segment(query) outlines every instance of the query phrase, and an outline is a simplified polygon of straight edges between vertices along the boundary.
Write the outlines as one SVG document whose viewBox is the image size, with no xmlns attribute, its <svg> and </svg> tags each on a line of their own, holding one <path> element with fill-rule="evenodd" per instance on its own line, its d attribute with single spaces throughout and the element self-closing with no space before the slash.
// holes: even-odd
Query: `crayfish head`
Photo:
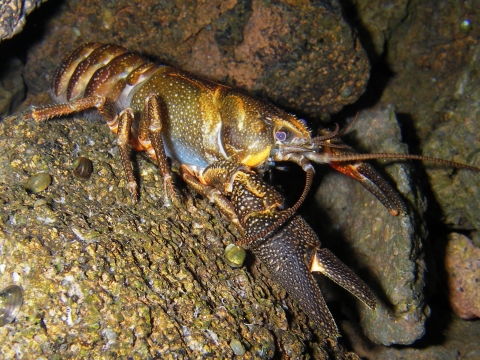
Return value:
<svg viewBox="0 0 480 360">
<path fill-rule="evenodd" d="M 318 145 L 313 142 L 309 131 L 304 120 L 297 119 L 295 116 L 285 113 L 285 116 L 279 117 L 272 117 L 268 119 L 273 122 L 272 147 L 269 160 L 272 162 L 279 161 L 292 161 L 297 163 L 303 167 L 301 161 L 297 155 L 308 152 L 316 151 L 318 149 Z"/>
<path fill-rule="evenodd" d="M 226 158 L 251 167 L 258 167 L 265 163 L 270 157 L 274 148 L 285 145 L 296 145 L 311 144 L 311 137 L 309 131 L 303 122 L 292 115 L 272 105 L 232 89 L 222 88 L 217 91 L 215 103 L 221 117 L 221 142 Z"/>
</svg>

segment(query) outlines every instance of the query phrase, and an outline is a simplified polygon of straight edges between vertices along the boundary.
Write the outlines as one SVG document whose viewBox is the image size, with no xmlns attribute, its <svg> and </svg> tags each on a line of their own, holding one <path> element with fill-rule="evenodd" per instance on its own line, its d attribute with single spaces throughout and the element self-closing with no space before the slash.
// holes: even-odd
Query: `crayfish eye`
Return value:
<svg viewBox="0 0 480 360">
<path fill-rule="evenodd" d="M 278 130 L 280 131 L 276 131 L 275 135 L 275 139 L 282 142 L 285 141 L 285 140 L 287 136 L 286 132 L 282 131 Z"/>
</svg>

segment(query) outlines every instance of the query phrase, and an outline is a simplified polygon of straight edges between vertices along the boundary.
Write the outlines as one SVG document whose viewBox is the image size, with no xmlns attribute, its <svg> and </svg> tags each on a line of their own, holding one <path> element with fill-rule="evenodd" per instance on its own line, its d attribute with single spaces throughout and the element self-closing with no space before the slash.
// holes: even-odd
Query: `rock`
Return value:
<svg viewBox="0 0 480 360">
<path fill-rule="evenodd" d="M 329 353 L 341 358 L 346 353 L 341 345 L 332 346 L 314 337 L 305 316 L 292 301 L 285 302 L 285 292 L 272 282 L 263 266 L 247 259 L 247 265 L 238 271 L 230 268 L 223 259 L 223 247 L 237 239 L 235 231 L 207 201 L 185 194 L 185 207 L 170 210 L 159 205 L 162 188 L 156 167 L 138 156 L 141 200 L 132 207 L 112 134 L 103 122 L 93 123 L 81 118 L 74 120 L 54 120 L 41 125 L 12 118 L 0 123 L 0 226 L 3 254 L 0 282 L 10 282 L 13 272 L 25 291 L 25 303 L 16 321 L 0 332 L 3 353 L 14 356 L 14 344 L 29 351 L 30 356 L 96 357 L 108 350 L 110 356 L 147 358 L 169 356 L 200 357 L 231 357 L 233 352 L 229 345 L 230 339 L 238 339 L 246 347 L 245 359 L 257 356 L 272 357 L 279 351 L 297 359 L 307 353 L 325 359 Z M 339 5 L 332 1 L 326 6 L 304 2 L 294 7 L 288 1 L 269 4 L 260 1 L 172 2 L 135 5 L 128 1 L 114 2 L 105 0 L 101 3 L 65 2 L 41 24 L 43 38 L 28 49 L 24 77 L 29 93 L 24 106 L 46 104 L 53 70 L 70 50 L 87 41 L 116 43 L 155 59 L 268 98 L 280 105 L 312 116 L 334 111 L 356 100 L 364 90 L 370 67 L 364 52 L 349 26 L 342 20 Z M 29 194 L 23 190 L 24 179 L 39 172 L 48 172 L 54 178 L 52 183 L 43 193 Z M 93 161 L 93 175 L 88 181 L 78 181 L 72 173 L 72 164 L 79 155 L 87 157 Z"/>
<path fill-rule="evenodd" d="M 347 333 L 352 342 L 357 354 L 362 358 L 371 359 L 378 359 L 401 360 L 407 359 L 424 360 L 436 359 L 437 360 L 449 360 L 457 358 L 468 359 L 478 359 L 480 352 L 480 345 L 478 341 L 480 337 L 480 322 L 476 321 L 466 321 L 456 316 L 451 316 L 447 313 L 442 313 L 443 320 L 433 319 L 432 325 L 439 332 L 436 334 L 432 334 L 430 339 L 426 342 L 422 340 L 417 343 L 417 346 L 399 347 L 390 347 L 376 346 L 366 342 L 357 334 Z M 445 327 L 445 319 L 449 323 Z"/>
<path fill-rule="evenodd" d="M 346 352 L 339 344 L 333 349 L 313 335 L 305 314 L 291 301 L 285 302 L 285 292 L 270 280 L 267 270 L 249 254 L 246 267 L 232 269 L 224 259 L 224 247 L 241 237 L 235 230 L 207 200 L 198 198 L 184 189 L 182 205 L 174 208 L 162 206 L 162 182 L 157 168 L 141 156 L 136 156 L 141 186 L 139 203 L 132 206 L 114 137 L 103 121 L 93 122 L 82 118 L 53 120 L 40 124 L 15 118 L 8 118 L 0 124 L 0 284 L 16 283 L 24 289 L 24 302 L 14 322 L 0 329 L 0 348 L 5 357 L 16 357 L 17 348 L 35 358 L 56 356 L 76 358 L 101 356 L 149 358 L 175 356 L 194 358 L 205 356 L 231 358 L 234 353 L 230 345 L 232 338 L 240 341 L 246 349 L 245 358 L 263 357 L 272 358 L 279 350 L 296 359 L 311 351 L 318 358 L 325 358 L 326 351 L 341 356 Z M 54 180 L 44 192 L 29 194 L 24 189 L 24 182 L 32 174 L 49 171 Z M 93 172 L 89 180 L 79 180 L 73 175 L 72 165 L 79 155 L 87 157 L 93 161 Z"/>
<path fill-rule="evenodd" d="M 445 266 L 448 278 L 447 279 L 450 303 L 454 312 L 463 319 L 470 319 L 480 317 L 480 249 L 475 246 L 471 240 L 462 235 L 453 233 L 449 238 L 446 250 L 445 262 Z"/>
<path fill-rule="evenodd" d="M 387 89 L 382 95 L 381 101 L 385 104 L 394 103 L 399 113 L 410 116 L 409 126 L 415 129 L 421 146 L 424 139 L 428 138 L 437 126 L 448 121 L 445 115 L 450 111 L 458 86 L 467 79 L 462 75 L 472 61 L 478 61 L 478 39 L 480 35 L 480 27 L 473 27 L 469 33 L 462 32 L 462 22 L 466 19 L 478 19 L 480 15 L 480 8 L 477 3 L 467 2 L 446 1 L 439 3 L 437 7 L 432 7 L 430 0 L 418 0 L 409 3 L 408 14 L 396 28 L 389 40 L 387 58 L 388 66 L 395 74 Z"/>
<path fill-rule="evenodd" d="M 25 93 L 25 87 L 22 76 L 24 65 L 21 60 L 15 57 L 2 58 L 2 70 L 0 73 L 0 121 L 14 109 L 18 107 L 23 100 Z"/>
<path fill-rule="evenodd" d="M 364 45 L 371 46 L 377 56 L 381 56 L 385 51 L 389 39 L 408 14 L 408 8 L 409 2 L 406 0 L 353 0 L 352 2 L 355 6 L 357 13 L 357 19 L 360 23 L 360 27 L 364 29 L 371 37 L 371 43 L 365 41 Z"/>
<path fill-rule="evenodd" d="M 237 240 L 216 210 L 203 200 L 188 196 L 187 207 L 169 213 L 157 205 L 162 193 L 156 168 L 138 156 L 142 199 L 135 207 L 130 206 L 113 138 L 104 125 L 81 120 L 50 122 L 37 137 L 38 127 L 20 122 L 1 126 L 0 152 L 0 282 L 11 283 L 13 277 L 26 285 L 26 301 L 16 321 L 1 330 L 2 353 L 16 356 L 15 349 L 28 349 L 33 356 L 75 356 L 99 354 L 104 346 L 114 356 L 152 357 L 173 354 L 186 357 L 234 355 L 229 346 L 230 339 L 239 339 L 246 347 L 246 357 L 283 353 L 288 357 L 310 356 L 324 358 L 336 352 L 314 338 L 303 313 L 269 279 L 264 267 L 248 260 L 243 269 L 233 270 L 225 265 L 222 253 L 227 241 Z M 341 20 L 336 2 L 296 2 L 284 0 L 269 4 L 253 1 L 136 3 L 103 1 L 99 3 L 62 2 L 55 14 L 40 24 L 43 34 L 27 53 L 25 77 L 30 92 L 27 104 L 48 103 L 48 88 L 53 71 L 66 52 L 87 41 L 115 42 L 156 59 L 265 97 L 311 120 L 355 100 L 362 93 L 369 70 L 365 55 L 345 21 Z M 401 162 L 384 168 L 406 197 L 418 214 L 394 219 L 358 184 L 338 174 L 327 176 L 319 191 L 315 215 L 309 216 L 324 244 L 353 268 L 374 290 L 383 306 L 374 314 L 326 282 L 325 295 L 344 336 L 359 355 L 372 358 L 450 358 L 457 355 L 474 356 L 480 327 L 459 320 L 435 326 L 434 340 L 424 338 L 418 347 L 387 348 L 369 343 L 363 348 L 351 339 L 361 337 L 362 330 L 354 326 L 357 317 L 370 338 L 379 343 L 408 343 L 422 336 L 429 307 L 425 305 L 423 245 L 425 234 L 421 220 L 425 202 L 409 182 L 410 170 Z M 382 74 L 389 82 L 386 88 L 369 87 L 373 97 L 384 105 L 394 103 L 412 152 L 478 164 L 478 58 L 478 25 L 465 32 L 460 26 L 467 15 L 476 16 L 479 8 L 470 2 L 446 1 L 433 8 L 428 0 L 388 1 L 389 8 L 359 1 L 361 23 L 370 25 L 374 50 L 383 50 L 392 73 Z M 456 228 L 478 235 L 479 188 L 476 174 L 426 164 L 431 189 L 428 231 L 445 233 Z M 370 135 L 357 130 L 358 138 L 368 142 L 358 149 L 404 151 L 397 143 L 376 144 L 375 134 L 385 134 L 379 119 L 387 119 L 388 138 L 399 138 L 397 124 L 386 110 L 369 112 L 374 120 Z M 30 175 L 52 169 L 53 183 L 45 192 L 33 196 L 24 192 L 23 181 Z M 71 176 L 71 163 L 81 154 L 95 161 L 92 179 L 82 183 Z M 428 322 L 449 318 L 449 310 L 444 308 Z M 435 243 L 431 250 L 442 252 Z M 343 312 L 349 321 L 340 321 Z"/>
<path fill-rule="evenodd" d="M 480 138 L 480 88 L 480 75 L 477 70 L 480 66 L 480 48 L 477 48 L 472 56 L 470 63 L 457 72 L 457 82 L 454 92 L 454 98 L 449 100 L 444 97 L 442 101 L 448 102 L 449 107 L 442 110 L 442 120 L 426 140 L 424 145 L 425 153 L 478 167 L 480 166 L 480 152 L 479 148 Z M 427 173 L 431 179 L 432 189 L 436 195 L 436 199 L 445 217 L 445 223 L 450 224 L 453 228 L 468 231 L 480 231 L 480 190 L 478 178 L 478 174 L 467 170 L 457 170 L 442 166 L 427 166 Z"/>
<path fill-rule="evenodd" d="M 413 140 L 420 149 L 423 154 L 465 163 L 475 166 L 480 166 L 480 153 L 478 148 L 480 129 L 480 77 L 478 70 L 480 63 L 480 50 L 478 43 L 480 27 L 473 28 L 468 32 L 462 31 L 462 22 L 466 19 L 480 18 L 480 8 L 473 3 L 449 1 L 443 2 L 433 9 L 428 1 L 422 0 L 411 4 L 409 15 L 391 38 L 388 55 L 388 63 L 396 75 L 388 88 L 382 95 L 382 102 L 395 104 L 399 113 L 403 113 L 405 127 L 416 134 Z M 453 169 L 447 166 L 438 166 L 431 164 L 425 164 L 432 190 L 435 195 L 436 207 L 440 209 L 444 222 L 456 229 L 467 231 L 480 230 L 480 189 L 478 185 L 478 176 L 470 171 Z"/>
<path fill-rule="evenodd" d="M 23 28 L 26 22 L 26 16 L 30 13 L 37 7 L 47 0 L 5 0 L 0 5 L 0 42 L 10 38 L 19 33 Z"/>
<path fill-rule="evenodd" d="M 357 38 L 352 35 L 352 30 L 342 18 L 339 6 L 336 1 L 329 2 L 332 6 L 323 6 L 319 3 L 300 2 L 296 6 L 287 1 L 267 3 L 256 0 L 222 1 L 218 0 L 205 2 L 190 1 L 161 3 L 144 1 L 141 6 L 134 6 L 127 0 L 114 1 L 105 0 L 101 2 L 65 2 L 60 4 L 55 17 L 49 18 L 44 26 L 46 30 L 41 42 L 36 43 L 29 53 L 24 79 L 32 93 L 47 92 L 54 69 L 65 54 L 81 44 L 91 41 L 117 44 L 149 56 L 159 61 L 265 97 L 281 107 L 312 116 L 339 111 L 345 104 L 353 103 L 364 91 L 369 74 L 368 60 Z"/>
</svg>

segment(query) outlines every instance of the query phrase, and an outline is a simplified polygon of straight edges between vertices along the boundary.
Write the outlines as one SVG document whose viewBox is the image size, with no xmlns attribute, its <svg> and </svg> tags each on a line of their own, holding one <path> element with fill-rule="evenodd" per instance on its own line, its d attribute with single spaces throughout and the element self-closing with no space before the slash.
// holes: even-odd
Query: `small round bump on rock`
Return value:
<svg viewBox="0 0 480 360">
<path fill-rule="evenodd" d="M 241 342 L 240 341 L 236 339 L 232 339 L 230 343 L 230 348 L 231 346 L 232 350 L 236 356 L 243 356 L 245 353 L 245 349 Z"/>
<path fill-rule="evenodd" d="M 341 91 L 340 96 L 343 98 L 349 98 L 351 96 L 353 91 L 352 90 L 350 87 L 347 87 L 345 88 Z"/>
<path fill-rule="evenodd" d="M 12 322 L 16 317 L 19 311 L 23 301 L 23 292 L 22 288 L 16 285 L 10 285 L 3 289 L 0 293 L 0 327 L 8 324 Z"/>
<path fill-rule="evenodd" d="M 229 244 L 225 249 L 225 257 L 227 264 L 228 264 L 232 267 L 237 268 L 242 266 L 246 256 L 246 252 L 244 248 L 241 247 L 234 244 Z"/>
<path fill-rule="evenodd" d="M 73 173 L 75 177 L 81 180 L 88 180 L 90 177 L 93 171 L 93 165 L 91 160 L 87 158 L 83 157 L 78 157 L 75 161 L 73 165 Z"/>
<path fill-rule="evenodd" d="M 52 177 L 47 173 L 39 173 L 30 177 L 26 182 L 24 187 L 27 192 L 32 193 L 36 193 L 40 192 L 44 190 L 50 185 L 52 181 Z"/>
<path fill-rule="evenodd" d="M 39 199 L 35 201 L 33 205 L 34 208 L 39 208 L 37 207 L 43 206 L 47 204 L 47 201 L 44 199 Z"/>
<path fill-rule="evenodd" d="M 472 29 L 472 24 L 470 20 L 466 19 L 462 21 L 460 25 L 460 30 L 464 33 L 469 33 Z"/>
</svg>

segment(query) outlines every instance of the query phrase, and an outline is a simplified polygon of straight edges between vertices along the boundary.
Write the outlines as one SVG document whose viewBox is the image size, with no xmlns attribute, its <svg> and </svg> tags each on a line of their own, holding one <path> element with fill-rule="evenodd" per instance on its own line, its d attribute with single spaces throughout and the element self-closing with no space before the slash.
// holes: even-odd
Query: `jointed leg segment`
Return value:
<svg viewBox="0 0 480 360">
<path fill-rule="evenodd" d="M 132 200 L 135 205 L 138 199 L 137 183 L 134 175 L 133 168 L 130 156 L 129 140 L 131 132 L 131 126 L 133 122 L 134 117 L 132 109 L 128 108 L 120 113 L 118 117 L 118 122 L 117 143 L 119 150 L 124 171 L 128 182 L 127 186 L 132 196 Z"/>
<path fill-rule="evenodd" d="M 32 118 L 37 121 L 42 121 L 57 117 L 66 116 L 78 112 L 94 108 L 96 108 L 104 117 L 108 124 L 114 119 L 115 115 L 111 103 L 104 97 L 95 95 L 62 104 L 58 104 L 35 108 L 27 115 L 27 118 Z"/>
<path fill-rule="evenodd" d="M 148 96 L 145 102 L 144 114 L 148 117 L 142 117 L 140 125 L 140 130 L 144 132 L 148 129 L 149 137 L 156 156 L 159 169 L 163 180 L 165 199 L 165 205 L 169 206 L 172 202 L 178 205 L 178 197 L 173 182 L 171 170 L 169 166 L 162 137 L 162 127 L 163 129 L 161 114 L 161 103 L 159 97 L 153 94 Z M 148 126 L 149 127 L 143 122 L 148 121 Z"/>
<path fill-rule="evenodd" d="M 183 180 L 187 183 L 190 188 L 194 189 L 197 193 L 213 202 L 230 221 L 235 224 L 235 225 L 241 234 L 244 235 L 243 229 L 235 212 L 234 206 L 219 190 L 214 187 L 207 185 L 201 183 L 197 178 L 190 170 L 187 166 L 183 165 L 180 170 Z"/>
<path fill-rule="evenodd" d="M 138 139 L 132 139 L 131 131 L 134 120 L 134 114 L 132 108 L 126 108 L 120 114 L 116 115 L 114 109 L 113 104 L 105 97 L 95 95 L 76 100 L 71 101 L 67 103 L 35 108 L 25 116 L 28 119 L 33 119 L 38 122 L 47 120 L 56 117 L 66 116 L 89 109 L 96 108 L 104 118 L 112 131 L 117 133 L 117 139 L 122 163 L 128 183 L 128 188 L 132 195 L 133 202 L 136 203 L 138 199 L 138 191 L 132 164 L 130 157 L 130 143 L 142 144 L 145 149 L 153 148 L 163 180 L 165 195 L 165 204 L 178 203 L 178 196 L 174 188 L 171 171 L 169 167 L 161 133 L 162 133 L 162 123 L 161 102 L 157 95 L 153 95 L 148 96 L 145 102 L 145 107 L 140 121 Z"/>
</svg>

